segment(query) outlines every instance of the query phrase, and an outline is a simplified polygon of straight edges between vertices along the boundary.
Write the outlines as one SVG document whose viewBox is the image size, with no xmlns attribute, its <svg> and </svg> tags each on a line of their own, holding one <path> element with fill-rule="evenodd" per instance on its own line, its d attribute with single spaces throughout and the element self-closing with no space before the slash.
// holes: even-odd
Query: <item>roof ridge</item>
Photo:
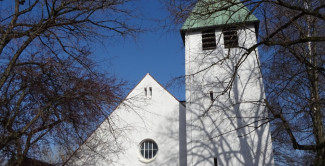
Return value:
<svg viewBox="0 0 325 166">
<path fill-rule="evenodd" d="M 180 100 L 178 99 L 170 92 L 159 82 L 149 73 L 146 74 L 148 75 L 157 83 L 167 92 L 174 98 L 176 98 L 174 99 L 180 103 Z"/>
</svg>

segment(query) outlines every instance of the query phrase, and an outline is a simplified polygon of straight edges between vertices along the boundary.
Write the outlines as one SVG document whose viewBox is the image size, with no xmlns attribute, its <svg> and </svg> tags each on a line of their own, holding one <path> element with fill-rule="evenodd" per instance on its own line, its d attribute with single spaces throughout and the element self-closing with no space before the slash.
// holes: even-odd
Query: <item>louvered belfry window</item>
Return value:
<svg viewBox="0 0 325 166">
<path fill-rule="evenodd" d="M 215 30 L 213 29 L 208 30 L 202 31 L 202 46 L 203 50 L 211 50 L 216 48 L 216 43 Z"/>
<path fill-rule="evenodd" d="M 237 28 L 233 27 L 230 27 L 223 29 L 224 40 L 224 44 L 225 48 L 233 48 L 238 47 L 238 41 Z"/>
</svg>

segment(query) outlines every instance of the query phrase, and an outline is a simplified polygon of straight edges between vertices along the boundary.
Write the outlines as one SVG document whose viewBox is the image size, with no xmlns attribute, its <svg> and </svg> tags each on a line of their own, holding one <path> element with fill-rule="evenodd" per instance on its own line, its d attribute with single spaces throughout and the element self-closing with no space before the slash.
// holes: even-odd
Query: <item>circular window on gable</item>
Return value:
<svg viewBox="0 0 325 166">
<path fill-rule="evenodd" d="M 144 160 L 141 161 L 145 162 L 150 162 L 154 159 L 155 159 L 156 156 L 158 151 L 158 146 L 153 140 L 147 139 L 143 141 L 140 144 L 140 150 L 141 156 Z"/>
</svg>

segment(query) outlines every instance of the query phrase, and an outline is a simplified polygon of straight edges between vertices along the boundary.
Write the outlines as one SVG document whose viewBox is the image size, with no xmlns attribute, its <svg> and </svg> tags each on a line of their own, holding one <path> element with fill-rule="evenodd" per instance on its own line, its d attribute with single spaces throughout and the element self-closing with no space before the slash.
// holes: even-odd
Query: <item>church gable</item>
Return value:
<svg viewBox="0 0 325 166">
<path fill-rule="evenodd" d="M 76 152 L 66 165 L 109 165 L 128 166 L 132 165 L 143 166 L 187 165 L 191 166 L 230 165 L 274 165 L 271 137 L 267 120 L 267 113 L 262 101 L 265 96 L 263 84 L 258 65 L 259 57 L 257 49 L 247 55 L 245 51 L 256 43 L 257 27 L 258 21 L 239 0 L 232 0 L 236 5 L 228 9 L 242 9 L 233 14 L 230 10 L 217 12 L 205 19 L 193 19 L 191 14 L 180 31 L 185 45 L 185 57 L 186 111 L 184 106 L 164 88 L 148 73 L 127 96 L 126 98 L 116 109 L 99 127 Z M 212 3 L 214 8 L 224 4 L 220 1 L 212 0 L 197 1 L 200 8 L 194 8 L 199 14 L 203 6 L 199 3 Z M 223 15 L 230 12 L 232 15 Z M 242 17 L 243 14 L 250 17 Z"/>
<path fill-rule="evenodd" d="M 180 145 L 179 140 L 186 140 L 185 136 L 185 109 L 183 105 L 165 89 L 148 73 L 128 95 L 126 98 L 116 109 L 98 128 L 77 151 L 71 158 L 66 165 L 135 165 L 160 165 L 166 163 L 172 165 L 179 165 Z M 184 131 L 179 131 L 180 127 Z M 182 148 L 185 155 L 186 151 Z M 183 116 L 180 121 L 180 116 Z"/>
</svg>

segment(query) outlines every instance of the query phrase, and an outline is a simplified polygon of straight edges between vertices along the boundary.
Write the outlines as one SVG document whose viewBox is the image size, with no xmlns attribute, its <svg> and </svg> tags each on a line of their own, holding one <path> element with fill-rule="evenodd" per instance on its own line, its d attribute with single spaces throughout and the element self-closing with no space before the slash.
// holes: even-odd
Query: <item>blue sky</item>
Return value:
<svg viewBox="0 0 325 166">
<path fill-rule="evenodd" d="M 119 78 L 126 80 L 129 84 L 128 88 L 133 88 L 148 72 L 159 82 L 165 87 L 174 77 L 185 75 L 185 60 L 183 44 L 179 31 L 174 25 L 167 24 L 167 29 L 164 25 L 164 21 L 169 22 L 166 18 L 168 17 L 168 14 L 161 3 L 157 0 L 142 0 L 136 4 L 141 4 L 141 6 L 137 7 L 143 15 L 137 21 L 141 22 L 141 26 L 148 31 L 146 31 L 137 35 L 135 40 L 131 38 L 123 39 L 105 39 L 102 44 L 98 44 L 95 48 L 95 55 L 99 64 L 101 69 L 115 74 Z M 185 87 L 184 86 L 171 86 L 166 88 L 178 99 L 181 100 L 185 100 Z"/>
<path fill-rule="evenodd" d="M 94 52 L 93 60 L 99 65 L 99 69 L 106 73 L 114 74 L 118 78 L 125 80 L 128 84 L 127 89 L 131 90 L 148 72 L 160 83 L 164 86 L 174 78 L 185 74 L 185 68 L 184 66 L 185 60 L 183 44 L 178 28 L 175 28 L 175 25 L 170 24 L 170 20 L 168 20 L 168 12 L 164 7 L 160 0 L 136 0 L 130 8 L 137 9 L 134 11 L 140 15 L 131 22 L 141 27 L 145 31 L 136 35 L 136 38 L 100 38 L 101 41 L 94 41 L 92 48 Z M 171 86 L 167 88 L 178 100 L 185 100 L 185 87 L 183 83 L 183 86 Z M 0 9 L 5 9 L 7 4 L 15 2 L 7 0 L 2 2 L 0 5 Z"/>
</svg>

